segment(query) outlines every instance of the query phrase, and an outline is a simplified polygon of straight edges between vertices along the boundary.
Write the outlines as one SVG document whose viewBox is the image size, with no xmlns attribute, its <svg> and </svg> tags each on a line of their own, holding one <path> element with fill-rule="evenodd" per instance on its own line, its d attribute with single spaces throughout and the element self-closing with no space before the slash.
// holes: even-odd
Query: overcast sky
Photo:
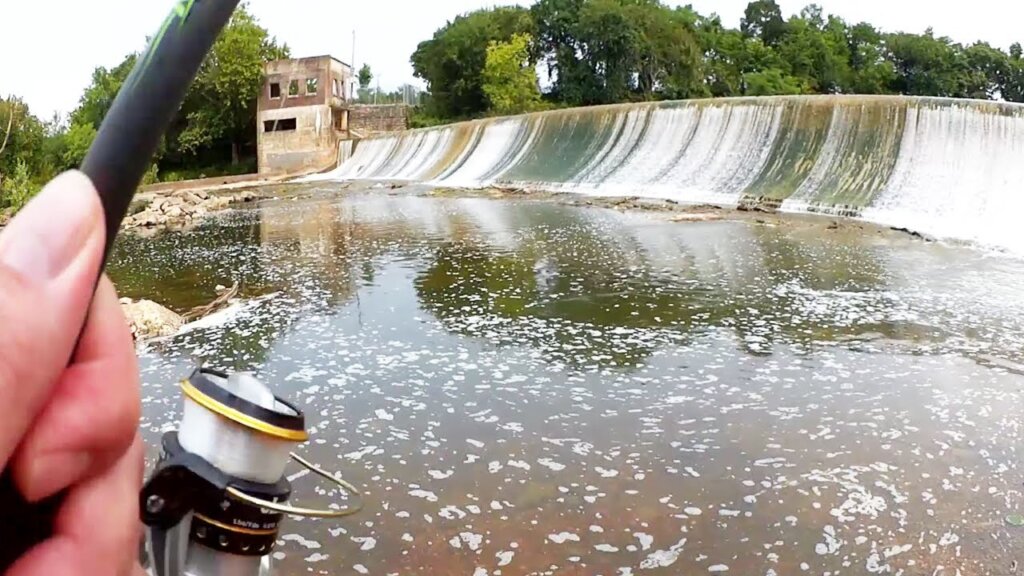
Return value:
<svg viewBox="0 0 1024 576">
<path fill-rule="evenodd" d="M 145 37 L 155 31 L 172 4 L 171 0 L 5 0 L 0 23 L 0 95 L 15 94 L 26 99 L 34 113 L 46 119 L 55 111 L 65 113 L 73 110 L 96 65 L 115 66 L 127 53 L 142 49 Z M 378 76 L 383 89 L 414 81 L 408 59 L 417 44 L 454 16 L 473 9 L 503 3 L 484 0 L 250 0 L 250 8 L 266 28 L 291 46 L 294 56 L 330 54 L 347 62 L 352 60 L 352 30 L 356 31 L 356 63 L 369 63 Z M 964 43 L 982 39 L 1005 49 L 1015 41 L 1024 41 L 1024 1 L 1012 0 L 818 0 L 827 13 L 836 14 L 851 22 L 867 21 L 886 30 L 921 32 L 930 25 L 938 33 Z M 719 13 L 727 25 L 737 25 L 748 0 L 695 0 L 670 4 L 692 3 L 700 13 Z M 778 0 L 787 16 L 809 3 L 801 0 Z"/>
</svg>

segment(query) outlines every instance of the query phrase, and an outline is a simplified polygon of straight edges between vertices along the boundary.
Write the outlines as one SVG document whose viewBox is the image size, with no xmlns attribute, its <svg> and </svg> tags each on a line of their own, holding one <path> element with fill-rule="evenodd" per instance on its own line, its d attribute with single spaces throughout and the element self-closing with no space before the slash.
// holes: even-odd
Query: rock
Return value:
<svg viewBox="0 0 1024 576">
<path fill-rule="evenodd" d="M 712 213 L 685 213 L 674 216 L 671 220 L 673 222 L 702 222 L 722 220 L 723 218 L 722 214 Z"/>
<path fill-rule="evenodd" d="M 189 203 L 193 205 L 201 203 L 203 199 L 193 192 L 189 192 L 185 197 Z"/>
<path fill-rule="evenodd" d="M 172 206 L 164 211 L 164 215 L 169 218 L 180 218 L 183 214 L 183 209 L 179 206 Z"/>
<path fill-rule="evenodd" d="M 121 299 L 122 310 L 131 329 L 133 336 L 136 340 L 143 340 L 151 338 L 170 336 L 176 333 L 184 324 L 184 320 L 181 316 L 166 308 L 154 302 L 148 300 L 132 301 L 128 299 Z"/>
<path fill-rule="evenodd" d="M 134 219 L 135 225 L 141 227 L 152 227 L 158 225 L 158 214 L 153 212 L 146 211 L 135 216 Z"/>
<path fill-rule="evenodd" d="M 198 191 L 194 193 L 200 200 L 206 200 L 210 198 L 209 194 L 205 191 Z"/>
<path fill-rule="evenodd" d="M 153 211 L 161 211 L 163 206 L 166 204 L 167 200 L 162 197 L 158 197 L 153 200 L 150 204 L 147 209 Z"/>
</svg>

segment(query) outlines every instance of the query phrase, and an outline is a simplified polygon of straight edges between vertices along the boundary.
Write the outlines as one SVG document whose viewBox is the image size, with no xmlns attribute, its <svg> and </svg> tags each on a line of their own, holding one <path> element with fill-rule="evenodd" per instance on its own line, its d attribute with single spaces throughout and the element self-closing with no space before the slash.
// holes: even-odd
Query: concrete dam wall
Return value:
<svg viewBox="0 0 1024 576">
<path fill-rule="evenodd" d="M 909 228 L 936 236 L 968 240 L 1024 252 L 1024 106 L 990 102 L 897 97 L 813 96 L 727 99 L 621 105 L 563 110 L 513 117 L 481 120 L 361 140 L 353 154 L 333 171 L 317 178 L 329 180 L 407 180 L 454 187 L 509 186 L 586 194 L 657 197 L 687 203 L 762 204 L 786 210 L 828 212 Z"/>
</svg>

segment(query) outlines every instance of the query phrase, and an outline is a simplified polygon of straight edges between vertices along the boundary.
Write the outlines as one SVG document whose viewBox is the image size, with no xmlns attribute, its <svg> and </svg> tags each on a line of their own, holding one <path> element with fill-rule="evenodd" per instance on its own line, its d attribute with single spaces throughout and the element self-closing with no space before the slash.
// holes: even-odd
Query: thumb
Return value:
<svg viewBox="0 0 1024 576">
<path fill-rule="evenodd" d="M 105 241 L 104 219 L 98 196 L 90 180 L 79 172 L 68 172 L 53 180 L 17 215 L 0 235 L 0 404 L 5 414 L 0 420 L 0 466 L 5 466 L 33 420 L 45 405 L 51 389 L 66 367 L 74 348 L 92 297 Z"/>
</svg>

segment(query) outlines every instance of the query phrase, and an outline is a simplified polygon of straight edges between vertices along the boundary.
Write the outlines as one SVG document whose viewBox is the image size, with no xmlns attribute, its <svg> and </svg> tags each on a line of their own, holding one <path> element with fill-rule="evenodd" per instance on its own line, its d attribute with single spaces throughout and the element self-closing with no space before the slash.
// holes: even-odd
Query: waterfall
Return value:
<svg viewBox="0 0 1024 576">
<path fill-rule="evenodd" d="M 913 229 L 929 235 L 968 240 L 1024 252 L 1024 236 L 1016 222 L 1024 207 L 1024 106 L 991 102 L 883 96 L 802 96 L 706 100 L 622 105 L 563 110 L 506 118 L 487 119 L 366 139 L 334 171 L 314 177 L 319 180 L 404 180 L 451 187 L 509 186 L 596 195 L 648 196 L 686 203 L 763 203 L 789 211 L 830 212 Z"/>
</svg>

